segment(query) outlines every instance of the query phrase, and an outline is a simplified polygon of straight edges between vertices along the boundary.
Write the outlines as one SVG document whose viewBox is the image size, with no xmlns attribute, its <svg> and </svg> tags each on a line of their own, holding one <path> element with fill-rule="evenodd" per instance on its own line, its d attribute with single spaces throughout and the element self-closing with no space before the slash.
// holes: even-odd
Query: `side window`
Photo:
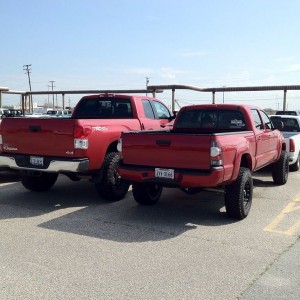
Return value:
<svg viewBox="0 0 300 300">
<path fill-rule="evenodd" d="M 156 112 L 158 119 L 166 119 L 170 117 L 171 117 L 170 113 L 167 107 L 165 106 L 161 103 L 156 101 L 152 101 L 152 103 Z"/>
<path fill-rule="evenodd" d="M 143 107 L 144 111 L 146 117 L 150 119 L 155 119 L 155 116 L 153 110 L 149 101 L 150 100 L 142 100 Z"/>
<path fill-rule="evenodd" d="M 272 123 L 270 119 L 267 114 L 263 111 L 260 111 L 260 112 L 263 122 L 266 126 L 266 128 L 271 130 L 272 129 L 273 129 Z"/>
<path fill-rule="evenodd" d="M 252 109 L 251 112 L 255 127 L 260 130 L 262 130 L 264 128 L 259 115 L 258 111 L 254 109 Z"/>
</svg>

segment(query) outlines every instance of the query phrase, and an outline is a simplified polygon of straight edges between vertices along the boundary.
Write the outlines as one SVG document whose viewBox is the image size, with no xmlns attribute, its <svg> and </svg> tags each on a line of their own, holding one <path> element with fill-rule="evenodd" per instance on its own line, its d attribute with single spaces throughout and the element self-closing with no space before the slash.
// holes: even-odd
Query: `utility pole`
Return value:
<svg viewBox="0 0 300 300">
<path fill-rule="evenodd" d="M 148 88 L 148 84 L 149 84 L 150 77 L 146 77 L 146 90 Z M 148 95 L 147 91 L 146 93 L 146 97 Z"/>
<path fill-rule="evenodd" d="M 29 90 L 32 91 L 31 86 L 31 81 L 30 77 L 31 69 L 31 64 L 26 64 L 28 65 L 23 65 L 23 70 L 28 76 L 29 86 Z M 29 111 L 32 112 L 33 108 L 32 95 L 30 95 L 29 98 Z"/>
<path fill-rule="evenodd" d="M 54 83 L 56 81 L 49 81 L 51 83 L 52 91 L 53 91 L 54 86 L 55 88 Z M 53 95 L 53 102 L 52 104 L 53 110 L 55 106 L 54 101 L 54 93 Z"/>
<path fill-rule="evenodd" d="M 50 108 L 49 93 L 47 96 L 48 96 L 47 99 L 47 108 Z M 47 88 L 49 92 L 49 89 L 51 86 L 52 85 L 47 85 Z"/>
</svg>

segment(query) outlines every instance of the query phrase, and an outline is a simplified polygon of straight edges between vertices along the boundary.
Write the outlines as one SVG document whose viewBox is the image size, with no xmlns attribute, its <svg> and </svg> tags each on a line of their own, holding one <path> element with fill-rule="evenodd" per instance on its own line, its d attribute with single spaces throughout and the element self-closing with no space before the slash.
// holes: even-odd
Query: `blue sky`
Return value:
<svg viewBox="0 0 300 300">
<path fill-rule="evenodd" d="M 27 75 L 23 71 L 23 65 L 31 64 L 32 91 L 47 90 L 51 80 L 55 81 L 55 90 L 108 89 L 143 89 L 149 76 L 149 85 L 174 84 L 184 84 L 205 87 L 273 85 L 285 85 L 300 84 L 300 0 L 255 0 L 247 1 L 239 0 L 111 0 L 107 1 L 97 0 L 0 0 L 0 34 L 1 38 L 0 57 L 0 86 L 16 90 L 29 90 Z M 271 107 L 275 109 L 282 106 L 283 91 L 272 91 L 270 92 L 225 93 L 225 102 L 253 103 L 264 108 Z M 176 97 L 180 105 L 211 102 L 211 94 L 178 90 Z M 288 109 L 300 109 L 300 92 L 290 90 L 287 95 Z M 14 95 L 3 95 L 3 104 L 15 104 L 20 100 Z M 168 103 L 170 99 L 170 92 L 165 92 L 157 97 Z M 81 96 L 72 95 L 68 98 L 73 106 Z M 216 95 L 217 102 L 222 102 L 223 95 L 220 93 Z M 45 99 L 43 97 L 34 99 L 42 104 Z"/>
</svg>

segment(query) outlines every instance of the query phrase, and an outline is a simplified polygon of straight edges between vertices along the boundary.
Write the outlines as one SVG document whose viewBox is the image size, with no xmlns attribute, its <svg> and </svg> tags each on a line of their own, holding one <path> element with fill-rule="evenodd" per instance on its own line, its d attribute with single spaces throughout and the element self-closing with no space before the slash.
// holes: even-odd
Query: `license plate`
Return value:
<svg viewBox="0 0 300 300">
<path fill-rule="evenodd" d="M 170 179 L 174 179 L 174 169 L 169 169 L 155 168 L 155 177 L 162 178 Z"/>
<path fill-rule="evenodd" d="M 35 156 L 30 156 L 30 164 L 34 166 L 43 166 L 44 164 L 44 159 L 43 157 Z"/>
</svg>

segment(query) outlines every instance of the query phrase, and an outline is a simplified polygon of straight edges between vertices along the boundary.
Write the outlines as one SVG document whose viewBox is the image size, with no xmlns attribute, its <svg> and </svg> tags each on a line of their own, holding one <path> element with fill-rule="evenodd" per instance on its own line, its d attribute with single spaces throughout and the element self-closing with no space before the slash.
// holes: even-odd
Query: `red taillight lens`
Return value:
<svg viewBox="0 0 300 300">
<path fill-rule="evenodd" d="M 211 165 L 214 166 L 222 166 L 223 164 L 223 159 L 222 148 L 219 142 L 213 140 L 212 142 L 211 140 L 210 153 Z"/>
<path fill-rule="evenodd" d="M 293 139 L 290 139 L 290 152 L 295 152 L 295 143 Z"/>
<path fill-rule="evenodd" d="M 81 139 L 83 139 L 87 137 L 92 131 L 92 127 L 90 126 L 74 126 L 74 130 L 73 134 L 74 138 Z"/>
</svg>

